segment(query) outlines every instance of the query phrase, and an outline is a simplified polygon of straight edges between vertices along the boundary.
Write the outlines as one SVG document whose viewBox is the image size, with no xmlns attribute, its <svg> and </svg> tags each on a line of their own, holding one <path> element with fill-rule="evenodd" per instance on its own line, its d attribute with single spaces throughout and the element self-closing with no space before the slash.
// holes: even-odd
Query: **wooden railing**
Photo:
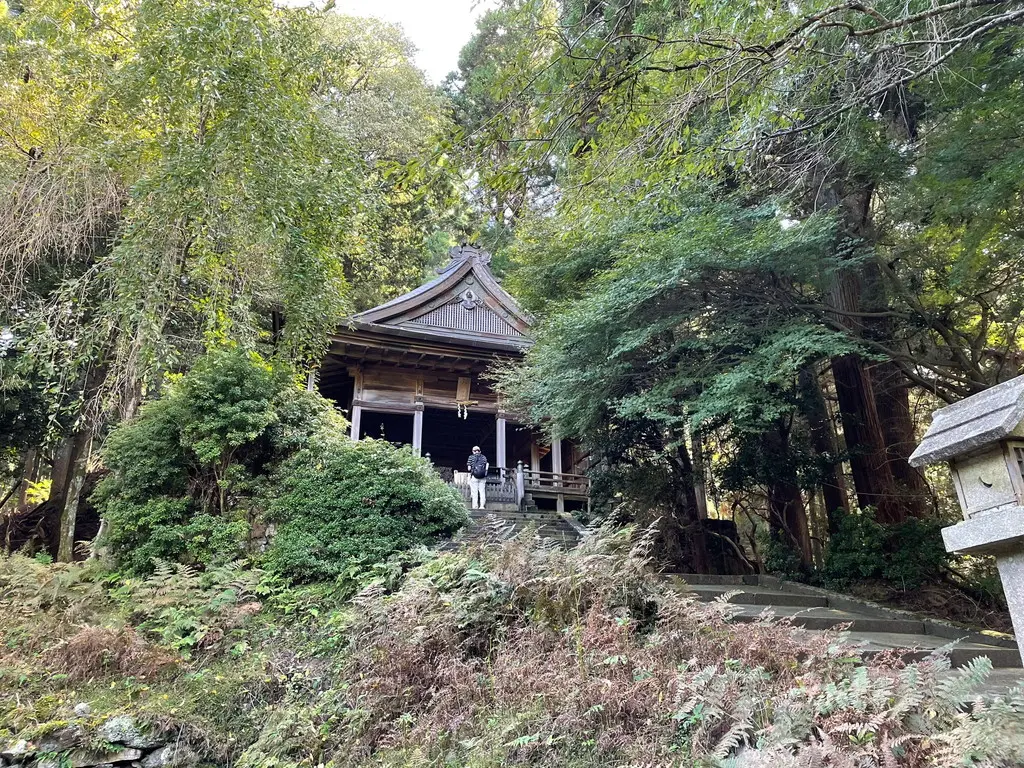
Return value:
<svg viewBox="0 0 1024 768">
<path fill-rule="evenodd" d="M 548 472 L 522 468 L 523 484 L 526 491 L 533 490 L 547 491 L 585 497 L 589 494 L 590 480 L 584 475 L 562 472 Z"/>
<path fill-rule="evenodd" d="M 525 468 L 521 461 L 516 467 L 492 469 L 487 481 L 486 494 L 488 499 L 494 501 L 522 505 L 527 493 L 553 494 L 580 499 L 587 499 L 590 489 L 590 481 L 587 476 L 573 473 L 540 471 Z M 455 472 L 451 484 L 458 489 L 465 499 L 470 500 L 469 472 Z"/>
<path fill-rule="evenodd" d="M 523 495 L 519 491 L 519 487 L 515 473 L 510 471 L 493 474 L 487 477 L 486 494 L 488 500 L 505 503 L 522 504 Z M 467 502 L 471 499 L 471 492 L 469 482 L 469 472 L 455 472 L 451 483 L 462 495 Z"/>
</svg>

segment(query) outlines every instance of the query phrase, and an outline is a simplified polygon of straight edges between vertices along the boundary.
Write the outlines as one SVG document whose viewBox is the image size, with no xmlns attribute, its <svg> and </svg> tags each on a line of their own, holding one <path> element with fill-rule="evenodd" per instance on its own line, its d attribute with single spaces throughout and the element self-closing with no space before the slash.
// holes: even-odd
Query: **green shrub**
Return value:
<svg viewBox="0 0 1024 768">
<path fill-rule="evenodd" d="M 119 427 L 109 436 L 102 455 L 112 473 L 97 487 L 93 500 L 110 525 L 105 543 L 120 567 L 132 573 L 151 572 L 154 559 L 180 563 L 215 565 L 228 562 L 243 554 L 256 501 L 261 496 L 270 475 L 281 461 L 307 445 L 314 433 L 344 433 L 345 423 L 326 399 L 295 386 L 294 370 L 262 359 L 259 355 L 230 347 L 207 353 L 190 372 L 172 381 L 163 397 L 144 406 L 137 418 Z"/>
<path fill-rule="evenodd" d="M 808 569 L 803 562 L 799 552 L 788 537 L 777 531 L 763 533 L 758 537 L 762 555 L 762 561 L 765 571 L 783 578 L 798 581 L 805 581 L 808 577 Z"/>
<path fill-rule="evenodd" d="M 926 583 L 937 580 L 950 559 L 943 545 L 940 530 L 941 524 L 935 521 L 912 519 L 893 525 L 877 523 L 871 510 L 865 510 L 857 514 L 841 515 L 838 520 L 838 528 L 831 538 L 822 571 L 822 579 L 827 586 L 844 587 L 853 581 L 867 579 L 881 579 L 906 589 L 915 589 Z"/>
<path fill-rule="evenodd" d="M 414 456 L 408 448 L 398 448 L 384 441 L 366 440 L 355 443 L 345 439 L 326 439 L 299 452 L 280 466 L 268 518 L 277 524 L 276 534 L 265 558 L 269 568 L 301 581 L 335 578 L 382 561 L 394 553 L 456 531 L 466 521 L 465 507 L 459 495 L 439 478 L 426 460 Z"/>
</svg>

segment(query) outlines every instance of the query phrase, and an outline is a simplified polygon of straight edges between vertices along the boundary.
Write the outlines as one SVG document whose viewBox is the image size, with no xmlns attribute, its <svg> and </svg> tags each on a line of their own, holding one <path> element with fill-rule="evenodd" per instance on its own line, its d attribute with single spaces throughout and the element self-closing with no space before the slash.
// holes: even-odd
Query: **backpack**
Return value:
<svg viewBox="0 0 1024 768">
<path fill-rule="evenodd" d="M 479 479 L 487 478 L 487 462 L 485 457 L 482 455 L 471 457 L 471 473 L 474 478 Z"/>
</svg>

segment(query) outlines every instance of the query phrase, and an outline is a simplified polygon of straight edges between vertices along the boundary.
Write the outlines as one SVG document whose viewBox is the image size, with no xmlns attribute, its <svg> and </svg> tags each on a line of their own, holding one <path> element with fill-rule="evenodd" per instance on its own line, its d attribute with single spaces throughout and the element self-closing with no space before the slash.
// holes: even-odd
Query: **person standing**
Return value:
<svg viewBox="0 0 1024 768">
<path fill-rule="evenodd" d="M 483 455 L 479 446 L 474 446 L 467 462 L 467 468 L 470 474 L 471 508 L 483 510 L 486 506 L 486 480 L 489 467 L 487 457 Z"/>
</svg>

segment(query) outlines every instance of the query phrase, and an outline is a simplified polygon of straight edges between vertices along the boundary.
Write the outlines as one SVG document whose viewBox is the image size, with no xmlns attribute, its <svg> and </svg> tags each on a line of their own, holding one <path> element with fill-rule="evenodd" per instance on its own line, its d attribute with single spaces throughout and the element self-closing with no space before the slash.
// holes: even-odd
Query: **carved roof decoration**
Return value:
<svg viewBox="0 0 1024 768">
<path fill-rule="evenodd" d="M 387 335 L 448 342 L 458 345 L 480 346 L 507 351 L 520 351 L 532 343 L 529 332 L 532 319 L 501 286 L 490 270 L 491 255 L 477 246 L 464 244 L 450 249 L 448 264 L 437 270 L 439 276 L 426 284 L 375 308 L 354 315 L 348 324 L 355 330 Z"/>
</svg>

